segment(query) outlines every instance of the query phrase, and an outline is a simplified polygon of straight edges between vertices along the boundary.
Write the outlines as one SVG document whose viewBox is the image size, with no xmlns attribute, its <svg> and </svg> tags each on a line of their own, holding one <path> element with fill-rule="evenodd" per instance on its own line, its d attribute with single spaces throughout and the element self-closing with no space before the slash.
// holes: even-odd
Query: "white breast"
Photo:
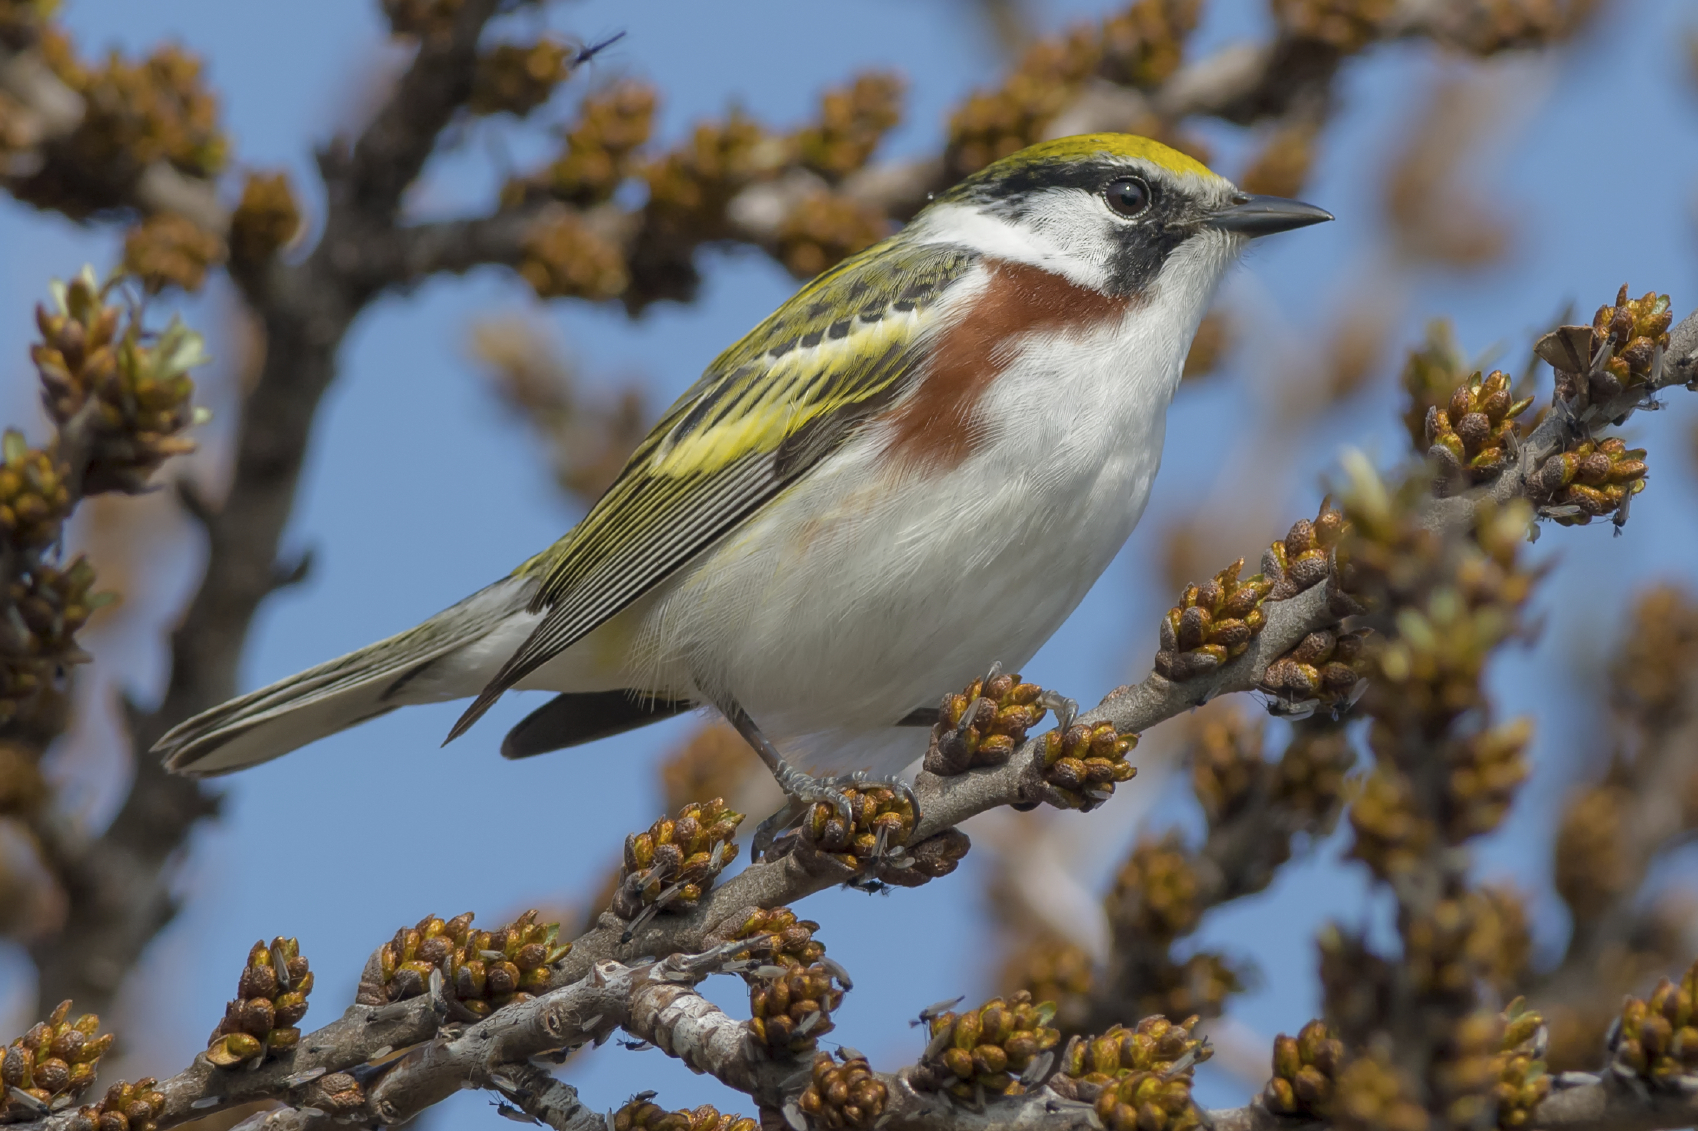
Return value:
<svg viewBox="0 0 1698 1131">
<path fill-rule="evenodd" d="M 1122 319 L 1083 335 L 1034 335 L 999 375 L 976 407 L 983 438 L 960 465 L 938 472 L 901 473 L 883 456 L 888 436 L 872 427 L 828 458 L 791 489 L 630 611 L 626 653 L 615 682 L 668 695 L 734 698 L 803 767 L 833 773 L 861 767 L 890 773 L 923 751 L 925 731 L 887 729 L 908 712 L 968 683 L 996 660 L 1017 669 L 1055 632 L 1118 552 L 1143 512 L 1160 460 L 1166 410 L 1207 296 L 1170 287 L 1147 296 Z"/>
</svg>

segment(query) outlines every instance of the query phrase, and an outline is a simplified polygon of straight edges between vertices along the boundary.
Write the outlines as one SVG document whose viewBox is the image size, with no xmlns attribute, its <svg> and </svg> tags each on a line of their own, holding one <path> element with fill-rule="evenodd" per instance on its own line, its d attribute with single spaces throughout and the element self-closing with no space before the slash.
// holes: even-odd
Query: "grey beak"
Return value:
<svg viewBox="0 0 1698 1131">
<path fill-rule="evenodd" d="M 1331 213 L 1310 204 L 1273 196 L 1238 193 L 1229 206 L 1217 212 L 1207 221 L 1207 225 L 1216 229 L 1239 233 L 1252 238 L 1291 230 L 1335 219 Z"/>
</svg>

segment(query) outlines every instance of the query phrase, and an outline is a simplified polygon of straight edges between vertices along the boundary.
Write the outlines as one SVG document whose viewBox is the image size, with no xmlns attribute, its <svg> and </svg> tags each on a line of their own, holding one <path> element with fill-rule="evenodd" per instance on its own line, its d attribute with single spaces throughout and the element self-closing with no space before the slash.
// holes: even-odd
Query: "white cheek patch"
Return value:
<svg viewBox="0 0 1698 1131">
<path fill-rule="evenodd" d="M 969 205 L 953 204 L 935 206 L 926 213 L 916 234 L 920 243 L 966 246 L 988 257 L 1026 264 L 1059 274 L 1079 285 L 1100 290 L 1107 283 L 1107 269 L 1090 253 L 1094 247 L 1100 257 L 1102 236 L 1100 228 L 1090 231 L 1075 207 L 1066 207 L 1059 198 L 1054 207 L 1033 209 L 1026 224 L 1017 224 Z M 1048 195 L 1085 198 L 1076 190 L 1058 190 Z"/>
</svg>

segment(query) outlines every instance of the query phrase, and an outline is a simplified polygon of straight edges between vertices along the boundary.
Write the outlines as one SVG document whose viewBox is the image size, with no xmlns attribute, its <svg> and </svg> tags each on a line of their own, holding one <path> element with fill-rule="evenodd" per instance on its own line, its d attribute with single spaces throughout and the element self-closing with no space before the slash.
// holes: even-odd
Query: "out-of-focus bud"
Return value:
<svg viewBox="0 0 1698 1131">
<path fill-rule="evenodd" d="M 215 233 L 206 230 L 188 218 L 170 213 L 157 213 L 139 222 L 126 233 L 123 260 L 125 270 L 136 276 L 148 292 L 156 294 L 172 285 L 193 294 L 203 286 L 208 269 L 224 261 L 226 254 L 225 242 Z"/>
<path fill-rule="evenodd" d="M 486 115 L 505 112 L 521 117 L 547 102 L 556 88 L 570 73 L 575 53 L 570 46 L 556 38 L 545 35 L 530 44 L 502 43 L 488 49 L 478 57 L 468 108 L 475 114 Z"/>
<path fill-rule="evenodd" d="M 241 199 L 232 217 L 229 241 L 231 258 L 238 265 L 260 264 L 290 243 L 300 231 L 302 220 L 301 210 L 291 190 L 286 173 L 251 172 L 244 183 Z"/>
</svg>

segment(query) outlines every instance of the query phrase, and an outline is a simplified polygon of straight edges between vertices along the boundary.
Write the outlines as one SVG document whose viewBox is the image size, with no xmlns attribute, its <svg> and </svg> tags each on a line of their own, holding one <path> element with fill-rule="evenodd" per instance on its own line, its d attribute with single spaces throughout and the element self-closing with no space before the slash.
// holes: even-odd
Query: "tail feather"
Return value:
<svg viewBox="0 0 1698 1131">
<path fill-rule="evenodd" d="M 521 617 L 524 622 L 514 644 L 524 635 L 532 618 L 523 612 L 533 583 L 510 577 L 475 594 L 412 629 L 307 670 L 203 712 L 171 729 L 153 748 L 170 771 L 195 776 L 220 775 L 261 763 L 404 705 L 438 701 L 474 694 L 505 658 L 505 649 L 491 649 L 491 655 L 467 663 L 465 650 Z"/>
<path fill-rule="evenodd" d="M 510 759 L 520 759 L 579 745 L 628 731 L 693 709 L 698 705 L 690 700 L 658 699 L 633 690 L 560 694 L 527 716 L 508 733 L 501 747 L 502 757 Z"/>
</svg>

